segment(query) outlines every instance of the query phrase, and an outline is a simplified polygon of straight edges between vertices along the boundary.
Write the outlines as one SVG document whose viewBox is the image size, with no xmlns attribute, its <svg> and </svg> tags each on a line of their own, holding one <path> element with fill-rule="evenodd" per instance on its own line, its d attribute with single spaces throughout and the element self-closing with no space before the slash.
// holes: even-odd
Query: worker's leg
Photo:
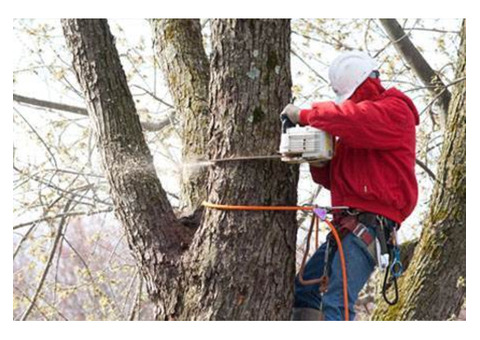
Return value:
<svg viewBox="0 0 480 340">
<path fill-rule="evenodd" d="M 353 320 L 355 316 L 354 305 L 359 293 L 367 281 L 374 269 L 376 262 L 369 253 L 365 244 L 361 239 L 350 233 L 344 238 L 342 242 L 347 270 L 349 307 L 350 320 Z M 342 277 L 339 252 L 337 250 L 333 257 L 332 268 L 329 283 L 328 290 L 323 296 L 323 302 L 322 306 L 325 320 L 344 320 L 343 282 Z"/>
<path fill-rule="evenodd" d="M 319 284 L 311 285 L 302 285 L 299 280 L 298 275 L 295 279 L 294 302 L 294 308 L 310 308 L 320 310 L 321 302 L 321 297 L 319 291 Z M 303 279 L 307 280 L 312 279 L 319 278 L 323 275 L 324 259 L 326 247 L 326 243 L 323 243 L 316 251 L 310 259 L 306 263 L 304 271 Z"/>
</svg>

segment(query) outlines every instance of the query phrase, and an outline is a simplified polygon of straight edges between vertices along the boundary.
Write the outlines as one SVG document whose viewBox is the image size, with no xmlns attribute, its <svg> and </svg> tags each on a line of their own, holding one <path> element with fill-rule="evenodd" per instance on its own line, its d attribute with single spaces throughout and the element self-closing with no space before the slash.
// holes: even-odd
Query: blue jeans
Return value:
<svg viewBox="0 0 480 340">
<path fill-rule="evenodd" d="M 323 309 L 324 320 L 344 320 L 343 284 L 339 254 L 336 250 L 331 256 L 330 272 L 328 290 L 321 296 L 318 284 L 304 286 L 299 282 L 298 275 L 295 279 L 295 298 L 294 307 L 304 307 L 318 309 Z M 375 259 L 369 253 L 366 245 L 363 241 L 350 232 L 342 241 L 347 271 L 349 307 L 350 320 L 353 320 L 355 316 L 354 305 L 361 290 L 374 270 L 376 263 Z M 306 264 L 303 277 L 305 279 L 312 279 L 322 277 L 324 268 L 324 260 L 326 248 L 326 243 L 323 243 L 316 251 Z M 368 227 L 369 231 L 375 236 L 374 228 Z"/>
</svg>

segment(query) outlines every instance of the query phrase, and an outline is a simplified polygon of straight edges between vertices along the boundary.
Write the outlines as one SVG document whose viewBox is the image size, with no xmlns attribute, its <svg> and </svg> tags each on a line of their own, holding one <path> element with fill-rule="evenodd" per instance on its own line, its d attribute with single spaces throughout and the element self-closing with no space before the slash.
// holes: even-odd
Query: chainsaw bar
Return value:
<svg viewBox="0 0 480 340">
<path fill-rule="evenodd" d="M 254 160 L 268 160 L 281 159 L 283 155 L 259 155 L 257 156 L 243 156 L 227 158 L 211 159 L 207 161 L 214 163 L 229 162 L 243 161 Z"/>
</svg>

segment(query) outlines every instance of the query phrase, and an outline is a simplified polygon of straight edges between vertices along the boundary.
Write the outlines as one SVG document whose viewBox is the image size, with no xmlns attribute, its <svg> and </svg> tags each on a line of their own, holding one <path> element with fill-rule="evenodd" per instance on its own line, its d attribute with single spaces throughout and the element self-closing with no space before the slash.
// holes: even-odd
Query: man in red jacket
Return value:
<svg viewBox="0 0 480 340">
<path fill-rule="evenodd" d="M 337 96 L 335 102 L 314 103 L 311 109 L 301 109 L 290 104 L 283 111 L 293 123 L 315 127 L 327 132 L 336 137 L 335 153 L 332 160 L 321 166 L 309 166 L 313 180 L 331 191 L 332 206 L 347 206 L 352 209 L 334 216 L 334 223 L 344 236 L 342 241 L 346 254 L 350 317 L 354 318 L 353 306 L 361 290 L 380 258 L 373 255 L 380 244 L 375 238 L 382 241 L 385 235 L 379 235 L 379 230 L 386 230 L 387 239 L 412 212 L 417 202 L 417 183 L 415 175 L 415 126 L 419 124 L 418 113 L 411 99 L 395 88 L 385 89 L 381 84 L 374 60 L 362 52 L 354 51 L 345 53 L 336 58 L 329 69 L 329 76 L 333 89 Z M 325 262 L 326 253 L 332 252 L 326 241 L 305 266 L 304 279 L 318 278 L 323 275 L 329 275 L 328 289 L 322 296 L 318 285 L 308 286 L 301 285 L 297 276 L 295 288 L 294 320 L 336 320 L 343 319 L 344 307 L 341 297 L 342 285 L 339 261 L 335 248 Z"/>
</svg>

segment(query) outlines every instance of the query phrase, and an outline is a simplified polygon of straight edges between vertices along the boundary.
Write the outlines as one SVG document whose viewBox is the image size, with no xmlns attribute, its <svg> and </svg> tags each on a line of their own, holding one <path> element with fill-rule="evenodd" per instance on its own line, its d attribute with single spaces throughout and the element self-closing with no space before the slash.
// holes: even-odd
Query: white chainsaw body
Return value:
<svg viewBox="0 0 480 340">
<path fill-rule="evenodd" d="M 333 137 L 329 134 L 321 130 L 308 126 L 302 127 L 298 125 L 287 129 L 281 136 L 280 150 L 279 151 L 282 156 L 282 161 L 289 163 L 301 163 L 306 162 L 311 163 L 320 162 L 324 162 L 332 159 L 333 155 Z"/>
</svg>

